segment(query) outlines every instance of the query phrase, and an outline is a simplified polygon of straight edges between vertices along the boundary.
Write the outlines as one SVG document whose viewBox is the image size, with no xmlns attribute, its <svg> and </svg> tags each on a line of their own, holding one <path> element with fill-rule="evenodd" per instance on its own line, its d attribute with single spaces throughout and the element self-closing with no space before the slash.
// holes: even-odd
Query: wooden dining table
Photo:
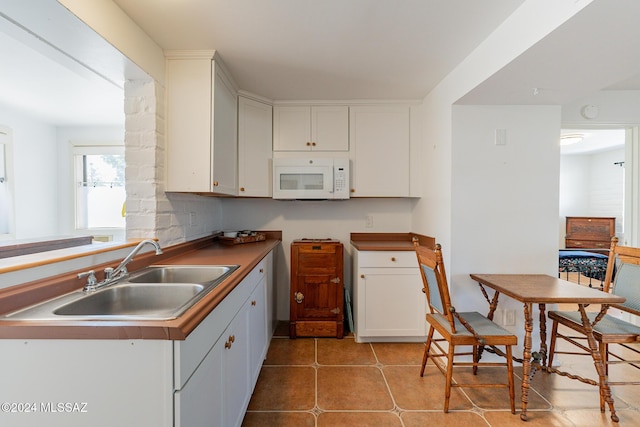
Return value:
<svg viewBox="0 0 640 427">
<path fill-rule="evenodd" d="M 614 403 L 608 383 L 604 365 L 592 328 L 592 324 L 587 316 L 585 306 L 592 304 L 600 305 L 600 313 L 604 316 L 610 304 L 625 302 L 625 298 L 544 274 L 470 274 L 471 278 L 479 283 L 482 292 L 489 305 L 488 319 L 492 319 L 498 304 L 499 295 L 503 294 L 524 304 L 524 327 L 525 331 L 522 363 L 523 367 L 522 386 L 522 406 L 521 419 L 527 421 L 528 394 L 531 380 L 536 370 L 540 369 L 550 373 L 556 373 L 594 385 L 598 385 L 602 396 L 609 407 L 612 421 L 618 422 L 618 417 L 615 412 Z M 589 347 L 599 379 L 598 382 L 571 374 L 546 366 L 547 349 L 546 336 L 546 304 L 575 304 L 580 312 Z M 538 352 L 532 352 L 533 304 L 539 304 L 540 349 Z M 485 288 L 490 288 L 495 291 L 491 299 Z"/>
</svg>

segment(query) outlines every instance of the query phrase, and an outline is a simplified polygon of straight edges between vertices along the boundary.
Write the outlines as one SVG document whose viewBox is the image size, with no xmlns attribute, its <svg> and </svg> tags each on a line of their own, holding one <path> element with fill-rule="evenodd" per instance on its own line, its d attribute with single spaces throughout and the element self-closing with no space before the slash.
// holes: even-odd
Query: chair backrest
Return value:
<svg viewBox="0 0 640 427">
<path fill-rule="evenodd" d="M 640 315 L 640 248 L 617 245 L 618 239 L 613 236 L 610 249 L 604 286 L 604 291 L 613 293 L 626 298 L 625 302 L 621 304 L 616 304 L 615 307 L 636 315 Z"/>
<path fill-rule="evenodd" d="M 426 294 L 429 307 L 431 313 L 439 313 L 445 316 L 448 320 L 454 333 L 455 333 L 455 325 L 452 313 L 450 312 L 451 302 L 442 255 L 441 244 L 436 244 L 434 249 L 427 248 L 419 245 L 418 241 L 415 238 L 413 241 L 424 287 L 423 290 Z"/>
</svg>

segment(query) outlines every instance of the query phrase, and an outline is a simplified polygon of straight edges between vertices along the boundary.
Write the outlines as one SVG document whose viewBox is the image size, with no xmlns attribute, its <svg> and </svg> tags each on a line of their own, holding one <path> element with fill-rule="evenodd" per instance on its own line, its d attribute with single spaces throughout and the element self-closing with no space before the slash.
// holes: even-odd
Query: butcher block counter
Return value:
<svg viewBox="0 0 640 427">
<path fill-rule="evenodd" d="M 0 320 L 0 339 L 27 339 L 149 339 L 184 340 L 252 270 L 256 265 L 280 243 L 281 232 L 264 232 L 267 236 L 266 240 L 248 244 L 226 245 L 212 237 L 164 248 L 164 255 L 154 256 L 152 252 L 138 254 L 128 266 L 131 273 L 150 264 L 177 265 L 239 265 L 239 267 L 218 286 L 177 318 L 169 320 L 56 320 L 50 321 L 22 320 Z M 77 278 L 77 272 L 71 272 L 66 275 L 17 286 L 0 291 L 0 316 L 68 292 L 82 288 L 87 280 Z M 115 265 L 121 261 L 117 260 L 106 265 L 101 265 L 94 268 L 97 276 L 106 267 Z"/>
<path fill-rule="evenodd" d="M 422 246 L 434 247 L 435 243 L 435 238 L 413 233 L 351 233 L 351 245 L 356 249 L 360 251 L 414 251 L 412 240 L 416 236 Z"/>
</svg>

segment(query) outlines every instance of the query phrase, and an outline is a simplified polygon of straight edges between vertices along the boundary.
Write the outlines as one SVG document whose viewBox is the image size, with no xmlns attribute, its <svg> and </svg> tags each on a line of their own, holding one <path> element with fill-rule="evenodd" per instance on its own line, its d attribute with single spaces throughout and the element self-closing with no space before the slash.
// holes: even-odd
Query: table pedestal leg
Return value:
<svg viewBox="0 0 640 427">
<path fill-rule="evenodd" d="M 532 303 L 524 303 L 524 316 L 525 334 L 524 338 L 523 361 L 522 396 L 522 412 L 519 417 L 524 421 L 528 420 L 526 415 L 528 400 L 528 395 L 530 384 L 531 368 L 532 370 L 531 361 L 532 337 L 533 324 L 532 313 Z"/>
<path fill-rule="evenodd" d="M 546 341 L 547 337 L 546 330 L 546 304 L 539 304 L 539 308 L 540 314 L 539 313 L 540 329 L 540 350 L 541 366 L 546 367 L 547 353 L 547 345 Z"/>
<path fill-rule="evenodd" d="M 613 398 L 611 397 L 611 393 L 603 361 L 600 353 L 598 349 L 597 342 L 593 334 L 592 326 L 587 316 L 584 304 L 579 304 L 579 310 L 581 314 L 582 321 L 589 347 L 599 379 L 599 386 L 601 401 L 601 411 L 604 412 L 604 406 L 603 401 L 607 403 L 611 412 L 611 418 L 614 422 L 618 422 L 619 419 L 615 411 Z"/>
</svg>

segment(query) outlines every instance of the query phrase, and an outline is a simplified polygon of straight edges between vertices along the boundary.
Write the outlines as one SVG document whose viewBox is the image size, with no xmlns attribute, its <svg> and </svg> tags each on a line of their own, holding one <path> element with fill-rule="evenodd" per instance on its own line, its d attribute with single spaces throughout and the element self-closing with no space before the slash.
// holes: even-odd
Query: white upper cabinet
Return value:
<svg viewBox="0 0 640 427">
<path fill-rule="evenodd" d="M 351 197 L 410 197 L 410 106 L 379 105 L 377 106 L 350 106 L 350 148 L 351 170 Z"/>
<path fill-rule="evenodd" d="M 238 195 L 248 197 L 271 197 L 272 193 L 272 120 L 272 106 L 240 95 L 238 101 Z"/>
<path fill-rule="evenodd" d="M 299 105 L 274 106 L 274 132 L 273 151 L 349 151 L 349 106 L 321 106 Z"/>
<path fill-rule="evenodd" d="M 237 91 L 233 80 L 225 70 L 218 56 L 213 52 L 183 51 L 172 51 L 167 53 L 166 88 L 167 116 L 166 191 L 215 193 L 233 195 L 237 195 Z"/>
</svg>

